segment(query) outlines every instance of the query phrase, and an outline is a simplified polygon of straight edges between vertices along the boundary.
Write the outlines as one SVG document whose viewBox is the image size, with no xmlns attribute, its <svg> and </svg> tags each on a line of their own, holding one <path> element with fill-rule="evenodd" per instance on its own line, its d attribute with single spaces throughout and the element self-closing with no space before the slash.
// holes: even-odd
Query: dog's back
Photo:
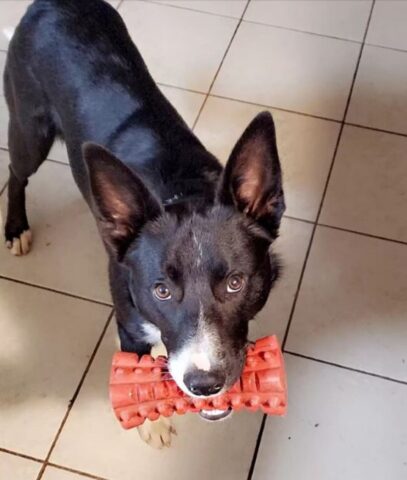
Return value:
<svg viewBox="0 0 407 480">
<path fill-rule="evenodd" d="M 216 160 L 204 149 L 154 83 L 141 56 L 131 40 L 120 16 L 110 5 L 99 0 L 36 0 L 20 23 L 11 42 L 5 73 L 5 92 L 13 123 L 23 124 L 31 118 L 38 131 L 33 137 L 41 137 L 42 158 L 56 136 L 62 137 L 66 143 L 74 176 L 85 198 L 89 201 L 89 187 L 86 170 L 82 158 L 81 145 L 86 141 L 93 141 L 107 147 L 132 169 L 136 169 L 160 198 L 171 197 L 171 184 L 185 177 L 206 183 L 211 192 L 212 179 L 220 173 L 220 167 Z M 191 149 L 194 157 L 193 172 L 190 167 Z"/>
</svg>

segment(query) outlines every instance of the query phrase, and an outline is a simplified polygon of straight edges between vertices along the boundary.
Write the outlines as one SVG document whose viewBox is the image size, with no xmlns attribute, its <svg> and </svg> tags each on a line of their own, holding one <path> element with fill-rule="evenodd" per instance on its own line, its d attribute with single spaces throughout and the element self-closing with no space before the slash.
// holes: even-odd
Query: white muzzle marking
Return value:
<svg viewBox="0 0 407 480">
<path fill-rule="evenodd" d="M 210 360 L 207 354 L 203 352 L 199 353 L 193 353 L 191 356 L 192 363 L 196 366 L 197 369 L 205 371 L 209 371 L 210 369 Z"/>
<path fill-rule="evenodd" d="M 208 372 L 219 363 L 220 339 L 217 333 L 214 329 L 210 329 L 206 323 L 202 304 L 200 304 L 200 308 L 196 335 L 188 341 L 180 351 L 170 356 L 168 364 L 169 372 L 180 388 L 189 395 L 194 396 L 186 386 L 183 379 L 186 372 L 194 368 Z"/>
</svg>

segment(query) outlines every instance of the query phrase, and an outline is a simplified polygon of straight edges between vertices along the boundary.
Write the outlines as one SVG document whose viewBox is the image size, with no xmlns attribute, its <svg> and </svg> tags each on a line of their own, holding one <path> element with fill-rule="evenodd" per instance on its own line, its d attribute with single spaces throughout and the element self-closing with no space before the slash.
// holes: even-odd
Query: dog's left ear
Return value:
<svg viewBox="0 0 407 480">
<path fill-rule="evenodd" d="M 219 202 L 228 205 L 233 205 L 266 229 L 273 239 L 277 236 L 281 218 L 285 210 L 284 192 L 282 186 L 282 174 L 277 149 L 274 123 L 270 112 L 262 112 L 256 116 L 246 129 L 235 146 L 226 165 L 219 192 Z"/>
<path fill-rule="evenodd" d="M 93 143 L 85 143 L 82 148 L 83 156 L 88 168 L 90 185 L 95 213 L 100 232 L 109 252 L 121 261 L 129 245 L 137 236 L 139 232 L 146 222 L 155 218 L 162 212 L 158 202 L 140 178 L 123 163 L 110 152 L 101 146 Z"/>
</svg>

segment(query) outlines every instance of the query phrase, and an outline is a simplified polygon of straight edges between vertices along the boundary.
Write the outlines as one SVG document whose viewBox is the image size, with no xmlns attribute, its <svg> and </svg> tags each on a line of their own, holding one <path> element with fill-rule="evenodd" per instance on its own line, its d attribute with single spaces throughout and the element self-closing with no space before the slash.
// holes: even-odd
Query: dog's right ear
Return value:
<svg viewBox="0 0 407 480">
<path fill-rule="evenodd" d="M 234 147 L 225 168 L 219 192 L 219 199 L 222 204 L 233 205 L 244 214 L 254 220 L 265 229 L 273 240 L 277 237 L 281 219 L 285 209 L 285 203 L 282 182 L 282 173 L 277 149 L 275 128 L 272 116 L 266 111 L 257 115 L 248 126 Z"/>
<path fill-rule="evenodd" d="M 162 212 L 158 202 L 153 196 L 140 178 L 110 152 L 101 146 L 93 143 L 84 143 L 82 150 L 84 159 L 88 168 L 90 185 L 98 225 L 103 239 L 109 251 L 115 255 L 117 259 L 121 261 L 129 245 L 137 236 L 144 224 L 148 221 L 156 217 Z"/>
</svg>

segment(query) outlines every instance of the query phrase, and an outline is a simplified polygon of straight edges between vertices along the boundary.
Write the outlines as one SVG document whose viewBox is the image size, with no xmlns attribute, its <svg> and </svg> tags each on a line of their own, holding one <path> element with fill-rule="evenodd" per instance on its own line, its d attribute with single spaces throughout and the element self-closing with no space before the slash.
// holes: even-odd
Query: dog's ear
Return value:
<svg viewBox="0 0 407 480">
<path fill-rule="evenodd" d="M 277 149 L 274 123 L 270 112 L 262 112 L 255 117 L 246 129 L 235 146 L 226 165 L 219 190 L 219 202 L 228 205 L 234 205 L 237 209 L 256 221 L 260 225 L 267 230 L 273 239 L 277 236 L 281 218 L 285 209 L 284 195 L 282 185 L 282 174 Z"/>
<path fill-rule="evenodd" d="M 84 143 L 82 150 L 84 159 L 88 168 L 90 185 L 98 225 L 103 239 L 109 251 L 114 254 L 119 261 L 122 259 L 130 243 L 134 240 L 145 223 L 159 215 L 161 210 L 158 202 L 149 191 L 140 178 L 110 152 L 104 148 L 94 143 Z"/>
</svg>

